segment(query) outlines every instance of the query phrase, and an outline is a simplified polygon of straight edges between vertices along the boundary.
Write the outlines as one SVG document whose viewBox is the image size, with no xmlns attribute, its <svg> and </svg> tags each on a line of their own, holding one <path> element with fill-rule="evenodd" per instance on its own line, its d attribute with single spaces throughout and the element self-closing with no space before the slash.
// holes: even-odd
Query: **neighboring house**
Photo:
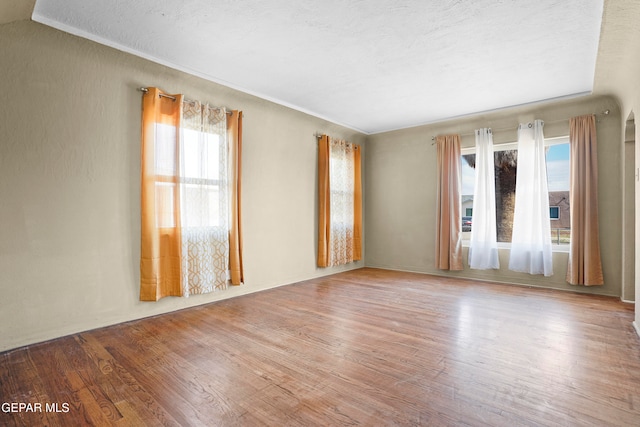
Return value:
<svg viewBox="0 0 640 427">
<path fill-rule="evenodd" d="M 549 202 L 551 222 L 551 229 L 566 228 L 570 228 L 570 214 L 569 191 L 557 191 L 553 192 L 549 192 Z M 461 216 L 473 216 L 473 195 L 461 195 Z"/>
<path fill-rule="evenodd" d="M 569 191 L 556 191 L 549 193 L 549 202 L 551 221 L 551 229 L 566 228 L 570 228 L 570 206 Z"/>
<path fill-rule="evenodd" d="M 461 216 L 472 216 L 473 214 L 473 195 L 462 195 L 461 198 Z"/>
</svg>

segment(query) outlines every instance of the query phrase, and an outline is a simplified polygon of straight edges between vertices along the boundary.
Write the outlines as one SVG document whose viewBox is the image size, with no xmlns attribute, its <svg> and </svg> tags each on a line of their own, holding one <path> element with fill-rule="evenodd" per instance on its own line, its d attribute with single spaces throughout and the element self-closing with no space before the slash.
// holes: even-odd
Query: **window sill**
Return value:
<svg viewBox="0 0 640 427">
<path fill-rule="evenodd" d="M 552 245 L 552 252 L 557 253 L 570 253 L 570 244 L 565 244 L 563 245 Z M 511 243 L 499 242 L 498 247 L 499 250 L 511 250 Z M 470 240 L 462 240 L 462 246 L 468 248 L 470 244 Z"/>
</svg>

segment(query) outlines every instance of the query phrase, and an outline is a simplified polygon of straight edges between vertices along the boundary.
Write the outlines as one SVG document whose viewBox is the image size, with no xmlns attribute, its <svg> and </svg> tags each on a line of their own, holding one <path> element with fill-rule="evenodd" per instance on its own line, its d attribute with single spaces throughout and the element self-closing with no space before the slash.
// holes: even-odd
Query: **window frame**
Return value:
<svg viewBox="0 0 640 427">
<path fill-rule="evenodd" d="M 222 216 L 226 212 L 221 212 L 220 203 L 221 195 L 228 183 L 228 178 L 226 174 L 226 169 L 228 165 L 222 168 L 218 167 L 218 172 L 217 177 L 213 178 L 201 176 L 193 176 L 187 175 L 188 169 L 186 163 L 183 171 L 179 166 L 177 171 L 178 181 L 178 185 L 182 186 L 182 190 L 186 190 L 190 186 L 202 187 L 208 190 L 216 191 L 218 195 L 218 210 L 215 224 L 197 225 L 183 224 L 182 228 L 186 230 L 196 230 L 201 229 L 225 231 L 224 222 Z M 210 144 L 218 150 L 218 166 L 220 165 L 220 155 L 222 150 L 228 150 L 226 138 L 218 133 L 207 132 L 200 129 L 188 129 L 195 134 L 189 136 L 196 138 L 198 144 L 202 142 L 200 138 L 206 138 L 205 144 Z M 187 147 L 187 132 L 183 133 L 183 139 L 178 143 L 183 145 L 179 147 L 186 155 Z M 209 141 L 208 138 L 212 138 L 216 141 Z"/>
<path fill-rule="evenodd" d="M 174 150 L 172 165 L 172 171 L 167 170 L 163 170 L 158 173 L 158 167 L 157 160 L 154 166 L 155 173 L 154 178 L 155 185 L 169 186 L 173 187 L 171 191 L 173 202 L 173 210 L 180 202 L 180 197 L 177 188 L 181 187 L 185 188 L 191 185 L 204 187 L 217 190 L 219 195 L 225 190 L 225 186 L 228 186 L 228 177 L 226 174 L 226 168 L 219 168 L 217 178 L 210 178 L 199 176 L 188 176 L 186 168 L 183 171 L 180 166 L 180 152 L 186 150 L 185 145 L 187 140 L 182 134 L 183 138 L 176 138 L 171 148 Z M 188 129 L 198 140 L 206 135 L 215 137 L 216 141 L 213 145 L 217 146 L 217 150 L 228 150 L 228 142 L 224 136 L 217 133 L 206 132 L 200 129 Z M 199 229 L 220 230 L 225 231 L 225 227 L 222 224 L 221 212 L 218 212 L 217 219 L 217 224 L 199 225 L 180 225 L 180 228 L 186 231 Z M 160 224 L 159 212 L 157 209 L 156 214 L 156 228 L 161 229 L 175 229 L 179 226 L 174 222 L 175 217 L 173 212 L 166 217 L 171 219 L 171 225 Z M 173 174 L 161 173 L 163 172 L 172 172 Z M 160 123 L 156 125 L 165 125 Z M 155 158 L 157 159 L 157 152 Z"/>
<path fill-rule="evenodd" d="M 544 141 L 545 148 L 556 145 L 567 144 L 569 143 L 569 135 L 564 135 L 564 136 L 545 138 Z M 518 143 L 517 142 L 510 142 L 494 144 L 493 147 L 494 152 L 496 151 L 517 150 Z M 569 253 L 570 248 L 570 244 L 552 244 L 552 252 Z M 476 153 L 476 147 L 475 145 L 468 147 L 462 147 L 460 150 L 460 160 L 463 162 L 462 156 Z M 497 242 L 498 249 L 511 249 L 511 242 Z M 470 238 L 466 238 L 462 237 L 462 243 L 463 247 L 469 247 L 470 243 Z"/>
<path fill-rule="evenodd" d="M 334 174 L 330 174 L 330 200 L 336 199 L 345 200 L 354 200 L 355 192 L 355 188 L 349 190 L 345 182 L 336 179 Z M 349 218 L 338 218 L 334 215 L 330 215 L 330 226 L 332 228 L 350 231 L 352 236 L 355 225 L 354 217 Z M 346 159 L 331 154 L 330 150 L 329 165 L 330 170 L 335 167 L 344 168 L 348 169 L 348 165 L 342 163 L 346 163 Z M 339 161 L 341 165 L 336 165 Z"/>
</svg>

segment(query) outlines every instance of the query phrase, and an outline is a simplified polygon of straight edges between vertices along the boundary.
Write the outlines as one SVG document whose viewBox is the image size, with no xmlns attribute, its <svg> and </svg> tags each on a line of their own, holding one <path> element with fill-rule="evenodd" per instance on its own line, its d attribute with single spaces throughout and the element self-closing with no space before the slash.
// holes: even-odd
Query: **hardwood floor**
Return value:
<svg viewBox="0 0 640 427">
<path fill-rule="evenodd" d="M 0 354 L 0 425 L 240 426 L 391 425 L 548 426 L 640 426 L 640 339 L 632 328 L 633 307 L 611 298 L 387 271 L 368 268 L 244 296 L 178 312 L 83 333 Z M 11 403 L 33 405 L 13 413 Z"/>
</svg>

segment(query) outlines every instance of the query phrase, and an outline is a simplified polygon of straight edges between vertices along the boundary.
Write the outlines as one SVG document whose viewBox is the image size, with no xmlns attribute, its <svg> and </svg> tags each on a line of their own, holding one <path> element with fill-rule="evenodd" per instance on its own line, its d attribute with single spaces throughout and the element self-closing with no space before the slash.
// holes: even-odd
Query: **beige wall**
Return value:
<svg viewBox="0 0 640 427">
<path fill-rule="evenodd" d="M 640 112 L 640 25 L 640 2 L 633 0 L 605 0 L 602 26 L 594 84 L 594 94 L 612 94 L 619 100 L 621 115 L 620 127 L 623 136 L 627 126 L 626 122 L 629 117 L 634 117 L 636 122 Z M 636 250 L 630 250 L 631 242 L 627 241 L 624 254 L 625 290 L 625 299 L 636 298 L 635 321 L 636 330 L 640 335 L 640 301 L 637 297 L 640 293 L 640 250 L 637 250 L 640 239 L 640 181 L 636 176 L 640 167 L 640 127 L 635 124 L 635 167 L 630 170 L 631 162 L 625 162 L 627 166 L 619 171 L 627 180 L 631 175 L 635 183 L 635 202 L 633 208 L 627 204 L 633 202 L 632 197 L 625 197 L 625 212 L 635 215 L 635 238 L 633 244 Z M 634 151 L 624 147 L 624 137 L 621 150 L 626 157 L 632 155 Z M 632 282 L 628 277 L 632 273 L 634 277 L 635 290 L 630 289 Z"/>
<path fill-rule="evenodd" d="M 624 165 L 622 169 L 623 189 L 623 217 L 622 219 L 625 232 L 623 234 L 623 272 L 622 300 L 628 302 L 634 302 L 636 293 L 635 288 L 635 245 L 636 239 L 635 232 L 636 228 L 635 221 L 635 183 L 636 179 L 635 172 L 635 130 L 634 119 L 630 119 L 625 123 L 624 136 L 624 142 L 622 150 Z"/>
<path fill-rule="evenodd" d="M 362 144 L 365 136 L 327 122 L 26 20 L 0 25 L 0 231 L 0 351 L 80 331 L 165 312 L 341 271 L 345 268 L 317 269 L 315 265 L 316 247 L 316 131 Z M 169 92 L 184 93 L 190 97 L 244 111 L 243 195 L 244 255 L 246 284 L 223 292 L 187 298 L 166 298 L 156 303 L 138 302 L 139 260 L 139 154 L 141 93 L 135 89 L 141 86 L 157 86 Z M 346 268 L 363 267 L 361 261 Z"/>
<path fill-rule="evenodd" d="M 366 235 L 367 266 L 413 271 L 560 289 L 621 296 L 621 272 L 622 200 L 621 183 L 620 118 L 617 102 L 609 97 L 587 97 L 573 100 L 510 109 L 442 123 L 370 136 L 367 141 L 366 174 L 366 209 L 367 214 Z M 470 270 L 466 262 L 467 252 L 465 248 L 465 270 L 461 272 L 447 272 L 435 269 L 436 149 L 431 140 L 433 135 L 462 133 L 462 147 L 475 145 L 473 129 L 490 126 L 494 131 L 494 143 L 517 141 L 517 124 L 539 118 L 545 121 L 545 137 L 568 136 L 568 119 L 574 116 L 601 112 L 609 109 L 610 115 L 598 115 L 598 130 L 600 230 L 605 286 L 584 288 L 568 285 L 565 281 L 568 253 L 553 253 L 554 275 L 549 278 L 508 271 L 508 250 L 500 250 L 501 269 L 488 271 Z"/>
<path fill-rule="evenodd" d="M 0 25 L 18 20 L 29 19 L 33 11 L 36 0 L 3 0 L 0 4 Z"/>
</svg>

